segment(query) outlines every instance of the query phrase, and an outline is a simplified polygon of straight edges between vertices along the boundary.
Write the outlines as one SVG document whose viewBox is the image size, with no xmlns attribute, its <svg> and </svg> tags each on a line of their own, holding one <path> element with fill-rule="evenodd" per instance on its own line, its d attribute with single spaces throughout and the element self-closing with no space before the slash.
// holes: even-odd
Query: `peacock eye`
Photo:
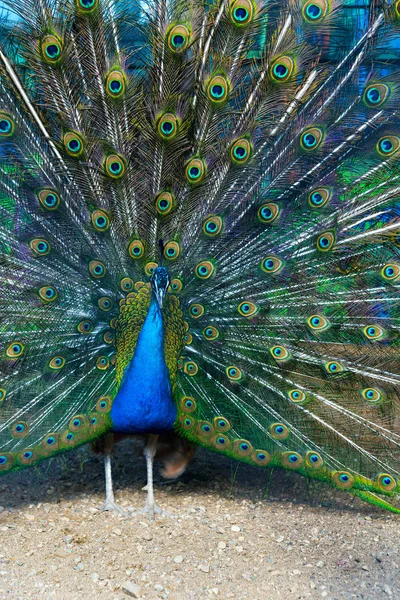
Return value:
<svg viewBox="0 0 400 600">
<path fill-rule="evenodd" d="M 280 423 L 275 423 L 270 426 L 270 432 L 272 436 L 276 439 L 287 439 L 289 435 L 289 430 L 284 424 Z"/>
<path fill-rule="evenodd" d="M 120 283 L 121 289 L 125 292 L 129 292 L 133 290 L 134 284 L 133 280 L 130 278 L 126 277 L 122 279 Z"/>
<path fill-rule="evenodd" d="M 282 455 L 282 459 L 283 465 L 290 469 L 297 469 L 301 467 L 302 466 L 303 460 L 301 456 L 296 452 L 284 452 Z"/>
<path fill-rule="evenodd" d="M 48 242 L 44 239 L 38 238 L 40 239 L 35 239 L 30 242 L 30 247 L 36 256 L 44 256 L 49 254 L 51 248 L 49 242 Z"/>
<path fill-rule="evenodd" d="M 400 265 L 399 265 L 395 263 L 391 263 L 384 266 L 381 272 L 382 277 L 388 281 L 394 281 L 399 277 L 400 273 Z"/>
<path fill-rule="evenodd" d="M 175 206 L 175 198 L 172 193 L 168 192 L 161 192 L 156 196 L 155 201 L 155 206 L 156 210 L 159 214 L 164 216 L 168 214 L 172 211 Z"/>
<path fill-rule="evenodd" d="M 390 89 L 387 85 L 379 83 L 381 84 L 374 84 L 370 85 L 364 90 L 363 99 L 364 103 L 369 107 L 378 107 L 382 105 L 386 101 L 390 93 Z"/>
<path fill-rule="evenodd" d="M 79 332 L 85 334 L 89 334 L 93 331 L 94 327 L 93 323 L 91 321 L 87 320 L 84 320 L 80 322 L 77 327 Z"/>
<path fill-rule="evenodd" d="M 103 278 L 106 274 L 106 268 L 103 262 L 102 262 L 98 260 L 93 260 L 89 262 L 89 271 L 92 276 L 97 279 Z"/>
<path fill-rule="evenodd" d="M 96 8 L 98 4 L 98 0 L 76 0 L 76 4 L 78 9 L 86 13 L 91 12 Z"/>
<path fill-rule="evenodd" d="M 323 464 L 323 460 L 321 456 L 317 453 L 313 451 L 308 451 L 306 454 L 305 458 L 307 466 L 312 468 L 314 469 L 319 468 L 324 465 Z"/>
<path fill-rule="evenodd" d="M 253 19 L 256 8 L 256 5 L 250 0 L 233 0 L 230 4 L 230 17 L 234 25 L 239 27 L 246 26 Z"/>
<path fill-rule="evenodd" d="M 64 147 L 68 155 L 72 157 L 77 157 L 81 156 L 84 150 L 84 146 L 83 139 L 78 133 L 74 132 L 67 132 L 63 138 Z"/>
<path fill-rule="evenodd" d="M 41 43 L 41 49 L 42 55 L 44 59 L 47 63 L 56 63 L 61 59 L 63 49 L 61 40 L 53 35 L 47 35 L 42 38 Z"/>
<path fill-rule="evenodd" d="M 27 436 L 29 432 L 30 429 L 28 423 L 27 423 L 23 421 L 19 421 L 12 426 L 11 431 L 11 435 L 16 438 L 23 438 Z"/>
<path fill-rule="evenodd" d="M 214 427 L 217 431 L 224 432 L 228 431 L 231 427 L 229 422 L 226 418 L 219 416 L 218 416 L 214 418 L 213 423 Z"/>
<path fill-rule="evenodd" d="M 197 407 L 196 401 L 191 397 L 186 397 L 186 396 L 182 398 L 181 402 L 181 406 L 184 411 L 190 413 L 195 411 Z"/>
<path fill-rule="evenodd" d="M 111 398 L 108 396 L 104 396 L 100 397 L 96 404 L 96 410 L 99 412 L 107 412 L 110 410 L 111 406 Z"/>
<path fill-rule="evenodd" d="M 196 375 L 198 372 L 198 367 L 196 363 L 192 361 L 189 361 L 185 363 L 184 367 L 184 371 L 187 375 L 192 376 Z"/>
<path fill-rule="evenodd" d="M 133 240 L 129 245 L 128 250 L 129 256 L 135 260 L 140 259 L 143 257 L 144 253 L 144 245 L 142 241 L 138 240 Z"/>
<path fill-rule="evenodd" d="M 126 88 L 126 84 L 125 77 L 122 71 L 117 70 L 113 70 L 107 75 L 106 82 L 106 88 L 107 92 L 111 97 L 116 98 L 121 97 L 124 93 Z"/>
<path fill-rule="evenodd" d="M 6 390 L 4 388 L 0 388 L 0 402 L 4 401 L 4 400 L 6 396 Z"/>
<path fill-rule="evenodd" d="M 300 143 L 303 150 L 309 151 L 313 151 L 317 149 L 321 144 L 324 137 L 324 133 L 322 129 L 318 127 L 311 127 L 302 132 L 300 139 Z"/>
<path fill-rule="evenodd" d="M 39 297 L 46 303 L 49 303 L 55 301 L 58 297 L 58 293 L 56 289 L 52 286 L 44 286 L 38 290 Z"/>
<path fill-rule="evenodd" d="M 165 246 L 164 248 L 164 252 L 163 253 L 165 258 L 169 260 L 174 260 L 178 258 L 180 254 L 180 246 L 177 242 L 173 241 L 169 241 Z"/>
<path fill-rule="evenodd" d="M 212 341 L 218 338 L 219 337 L 219 333 L 218 329 L 213 326 L 207 326 L 203 331 L 203 335 L 207 341 Z"/>
<path fill-rule="evenodd" d="M 206 168 L 205 164 L 203 160 L 199 158 L 192 158 L 186 165 L 185 171 L 186 177 L 189 183 L 194 184 L 200 183 L 204 177 L 206 173 Z"/>
<path fill-rule="evenodd" d="M 384 473 L 379 475 L 377 482 L 378 486 L 382 489 L 386 491 L 392 491 L 396 488 L 397 484 L 396 480 L 391 475 Z"/>
<path fill-rule="evenodd" d="M 274 62 L 271 67 L 271 76 L 274 81 L 279 82 L 283 82 L 288 80 L 292 74 L 294 69 L 294 63 L 292 59 L 288 56 L 282 56 Z"/>
<path fill-rule="evenodd" d="M 314 208 L 320 208 L 324 206 L 329 202 L 331 195 L 331 190 L 328 188 L 318 188 L 310 192 L 308 199 L 309 204 Z"/>
<path fill-rule="evenodd" d="M 18 358 L 23 354 L 24 350 L 24 346 L 22 343 L 18 342 L 13 342 L 7 347 L 6 352 L 6 356 L 10 358 Z"/>
<path fill-rule="evenodd" d="M 381 339 L 384 337 L 385 332 L 380 326 L 376 325 L 369 325 L 363 328 L 363 332 L 365 336 L 368 340 L 375 341 Z"/>
<path fill-rule="evenodd" d="M 252 148 L 250 143 L 248 139 L 244 138 L 236 140 L 231 146 L 230 151 L 230 157 L 233 163 L 239 165 L 245 164 L 249 159 L 251 155 Z"/>
<path fill-rule="evenodd" d="M 230 366 L 226 368 L 226 373 L 228 377 L 231 381 L 238 381 L 243 378 L 242 372 L 238 367 L 234 366 Z"/>
<path fill-rule="evenodd" d="M 165 113 L 158 118 L 157 123 L 157 130 L 161 138 L 165 140 L 173 139 L 178 133 L 179 122 L 177 118 L 174 114 L 170 113 Z"/>
<path fill-rule="evenodd" d="M 157 263 L 153 262 L 147 262 L 145 266 L 145 271 L 146 275 L 150 277 L 154 272 L 158 265 Z"/>
<path fill-rule="evenodd" d="M 261 206 L 258 210 L 258 219 L 263 223 L 272 223 L 278 216 L 280 211 L 279 206 L 274 203 L 266 203 Z"/>
<path fill-rule="evenodd" d="M 110 226 L 110 218 L 108 214 L 105 210 L 101 209 L 95 209 L 91 214 L 91 220 L 92 224 L 97 231 L 102 232 L 107 231 Z"/>
<path fill-rule="evenodd" d="M 6 114 L 2 112 L 0 112 L 0 138 L 3 137 L 11 137 L 14 131 L 14 123 L 10 117 Z"/>
<path fill-rule="evenodd" d="M 46 189 L 39 191 L 38 197 L 41 204 L 45 209 L 50 210 L 55 210 L 59 207 L 60 199 L 57 193 L 51 190 Z"/>
<path fill-rule="evenodd" d="M 173 53 L 178 54 L 184 51 L 187 47 L 189 43 L 190 39 L 190 32 L 189 28 L 185 25 L 181 24 L 177 24 L 168 30 L 167 35 L 167 42 L 170 49 Z"/>
<path fill-rule="evenodd" d="M 226 77 L 222 75 L 216 75 L 207 81 L 206 86 L 206 92 L 209 99 L 213 104 L 219 104 L 223 103 L 227 100 L 230 88 L 230 85 Z"/>
<path fill-rule="evenodd" d="M 261 268 L 265 273 L 269 273 L 270 274 L 279 272 L 282 269 L 283 265 L 283 261 L 276 257 L 272 256 L 267 256 L 261 263 Z"/>
<path fill-rule="evenodd" d="M 333 477 L 333 482 L 339 487 L 345 489 L 351 488 L 354 484 L 354 478 L 352 474 L 348 472 L 343 471 L 339 471 L 334 473 L 333 472 L 332 479 Z"/>
<path fill-rule="evenodd" d="M 379 139 L 376 147 L 379 154 L 384 155 L 382 156 L 388 157 L 392 155 L 398 151 L 400 146 L 400 138 L 393 136 L 387 136 Z"/>
<path fill-rule="evenodd" d="M 270 348 L 270 352 L 272 356 L 275 360 L 282 361 L 287 359 L 291 356 L 290 355 L 288 350 L 282 346 L 278 345 L 277 345 Z"/>
<path fill-rule="evenodd" d="M 335 361 L 330 361 L 325 364 L 325 368 L 328 373 L 331 374 L 337 374 L 343 372 L 344 368 L 339 362 Z"/>
<path fill-rule="evenodd" d="M 221 217 L 214 215 L 209 215 L 204 222 L 202 227 L 203 233 L 209 237 L 215 237 L 221 232 L 223 223 Z"/>
<path fill-rule="evenodd" d="M 336 237 L 333 231 L 328 231 L 319 235 L 316 242 L 317 250 L 324 252 L 330 251 L 333 247 L 336 241 Z"/>
<path fill-rule="evenodd" d="M 125 173 L 125 162 L 122 156 L 116 154 L 112 154 L 107 156 L 104 162 L 104 169 L 106 174 L 113 179 L 120 179 Z"/>
<path fill-rule="evenodd" d="M 107 356 L 102 356 L 98 358 L 96 362 L 96 367 L 100 370 L 106 370 L 110 366 L 110 362 Z"/>
<path fill-rule="evenodd" d="M 98 299 L 98 305 L 101 310 L 106 311 L 110 311 L 113 306 L 113 302 L 111 298 L 109 297 L 102 297 Z"/>
<path fill-rule="evenodd" d="M 65 358 L 64 358 L 60 356 L 54 356 L 49 362 L 49 367 L 54 370 L 58 370 L 62 368 L 65 364 Z"/>
<path fill-rule="evenodd" d="M 238 307 L 238 312 L 243 316 L 249 317 L 253 316 L 257 313 L 258 309 L 256 305 L 253 303 L 249 301 L 245 301 L 240 303 Z"/>
<path fill-rule="evenodd" d="M 173 279 L 172 278 L 170 285 L 171 289 L 174 293 L 178 293 L 183 290 L 183 285 L 181 280 L 177 278 Z"/>
<path fill-rule="evenodd" d="M 198 278 L 203 279 L 208 279 L 215 272 L 215 268 L 213 264 L 209 261 L 201 261 L 195 268 L 195 274 Z"/>
<path fill-rule="evenodd" d="M 325 330 L 330 326 L 330 322 L 324 316 L 320 315 L 313 315 L 307 319 L 307 323 L 310 328 L 315 331 L 320 331 Z"/>
<path fill-rule="evenodd" d="M 326 15 L 328 11 L 328 2 L 325 0 L 308 0 L 304 5 L 302 11 L 303 17 L 307 22 L 311 23 L 315 23 L 321 21 Z"/>
<path fill-rule="evenodd" d="M 380 403 L 382 399 L 382 395 L 380 391 L 378 389 L 374 388 L 366 388 L 362 390 L 361 391 L 362 397 L 368 402 L 374 404 L 378 404 Z"/>
<path fill-rule="evenodd" d="M 196 319 L 201 317 L 204 314 L 205 310 L 204 306 L 200 304 L 196 303 L 189 306 L 189 313 L 191 317 Z"/>
<path fill-rule="evenodd" d="M 306 399 L 306 394 L 301 390 L 295 389 L 289 391 L 288 396 L 291 401 L 297 404 L 299 404 L 303 403 Z"/>
</svg>

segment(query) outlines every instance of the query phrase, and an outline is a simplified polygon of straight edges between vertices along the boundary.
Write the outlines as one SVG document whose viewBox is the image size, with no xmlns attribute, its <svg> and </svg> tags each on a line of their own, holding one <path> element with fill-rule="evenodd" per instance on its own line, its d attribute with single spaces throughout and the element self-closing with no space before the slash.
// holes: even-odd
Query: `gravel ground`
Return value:
<svg viewBox="0 0 400 600">
<path fill-rule="evenodd" d="M 123 517 L 97 510 L 103 499 L 103 459 L 84 447 L 60 460 L 50 461 L 37 470 L 32 469 L 0 477 L 0 599 L 92 600 L 127 600 L 132 597 L 150 600 L 216 600 L 367 599 L 400 599 L 400 519 L 320 484 L 307 486 L 307 482 L 296 474 L 252 468 L 200 450 L 188 470 L 179 481 L 165 483 L 156 475 L 155 486 L 157 502 L 172 515 L 149 523 L 144 516 Z M 125 440 L 116 448 L 114 470 L 116 497 L 122 506 L 140 508 L 144 503 L 145 464 L 132 440 Z"/>
</svg>

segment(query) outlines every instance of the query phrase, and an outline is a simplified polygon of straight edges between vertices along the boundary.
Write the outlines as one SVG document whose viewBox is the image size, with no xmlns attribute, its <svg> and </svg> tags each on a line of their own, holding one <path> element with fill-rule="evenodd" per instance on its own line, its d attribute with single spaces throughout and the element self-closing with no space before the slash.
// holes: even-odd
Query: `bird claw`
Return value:
<svg viewBox="0 0 400 600">
<path fill-rule="evenodd" d="M 123 516 L 130 516 L 130 514 L 124 509 L 114 502 L 112 501 L 107 501 L 107 499 L 101 507 L 100 506 L 100 511 L 104 512 L 107 511 L 112 511 Z"/>
<path fill-rule="evenodd" d="M 149 518 L 150 521 L 154 521 L 155 514 L 159 514 L 162 517 L 172 517 L 172 516 L 169 512 L 162 509 L 156 504 L 150 505 L 147 501 L 143 509 L 139 510 L 136 514 L 147 514 Z"/>
</svg>

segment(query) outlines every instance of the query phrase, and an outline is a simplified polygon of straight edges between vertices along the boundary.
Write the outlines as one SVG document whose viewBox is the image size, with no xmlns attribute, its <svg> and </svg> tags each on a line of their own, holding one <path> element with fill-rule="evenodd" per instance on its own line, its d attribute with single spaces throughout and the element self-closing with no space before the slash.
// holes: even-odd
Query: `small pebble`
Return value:
<svg viewBox="0 0 400 600">
<path fill-rule="evenodd" d="M 122 591 L 129 596 L 133 597 L 134 598 L 138 598 L 140 597 L 141 587 L 135 583 L 133 582 L 127 582 L 122 585 Z"/>
</svg>

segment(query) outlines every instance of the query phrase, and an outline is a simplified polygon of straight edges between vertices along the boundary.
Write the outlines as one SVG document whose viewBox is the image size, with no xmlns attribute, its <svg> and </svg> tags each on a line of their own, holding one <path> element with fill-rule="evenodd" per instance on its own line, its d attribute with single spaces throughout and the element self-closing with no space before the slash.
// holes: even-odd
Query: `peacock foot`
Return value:
<svg viewBox="0 0 400 600">
<path fill-rule="evenodd" d="M 154 521 L 156 513 L 162 517 L 170 517 L 174 516 L 169 513 L 169 512 L 162 509 L 155 503 L 153 504 L 146 502 L 145 506 L 141 510 L 137 511 L 136 515 L 137 514 L 147 514 L 150 521 Z"/>
<path fill-rule="evenodd" d="M 122 516 L 127 516 L 125 517 L 131 516 L 131 514 L 113 501 L 108 501 L 107 499 L 101 507 L 100 506 L 100 511 L 104 512 L 107 511 L 112 511 Z"/>
</svg>

